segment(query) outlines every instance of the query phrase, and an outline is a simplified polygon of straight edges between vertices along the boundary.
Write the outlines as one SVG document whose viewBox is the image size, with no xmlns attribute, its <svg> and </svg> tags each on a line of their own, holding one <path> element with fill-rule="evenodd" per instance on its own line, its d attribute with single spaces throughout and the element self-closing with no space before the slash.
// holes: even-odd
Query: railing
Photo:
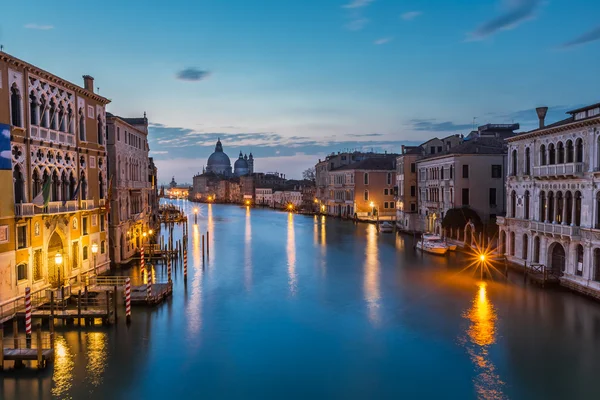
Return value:
<svg viewBox="0 0 600 400">
<path fill-rule="evenodd" d="M 20 203 L 15 205 L 15 215 L 19 217 L 30 216 L 38 214 L 56 214 L 61 213 L 74 212 L 78 210 L 77 201 L 68 201 L 63 203 L 62 201 L 49 202 L 48 207 L 38 207 L 31 203 Z"/>
<path fill-rule="evenodd" d="M 12 319 L 16 313 L 25 311 L 25 304 L 24 295 L 21 295 L 0 304 L 0 322 L 3 322 Z M 43 288 L 31 293 L 32 310 L 46 303 L 49 300 L 46 296 L 46 287 Z"/>
<path fill-rule="evenodd" d="M 580 227 L 566 225 L 547 223 L 539 222 L 535 221 L 531 221 L 531 230 L 536 231 L 543 233 L 557 235 L 573 237 L 580 237 Z"/>
<path fill-rule="evenodd" d="M 99 199 L 99 207 L 105 207 L 106 203 L 106 199 Z"/>
<path fill-rule="evenodd" d="M 91 285 L 98 286 L 114 287 L 115 286 L 124 286 L 128 277 L 126 276 L 95 276 L 91 277 L 89 281 Z"/>
<path fill-rule="evenodd" d="M 15 215 L 19 217 L 28 216 L 32 216 L 36 214 L 35 205 L 32 203 L 18 203 L 20 204 L 15 204 Z"/>
<path fill-rule="evenodd" d="M 497 216 L 496 219 L 497 226 L 498 225 L 504 226 L 506 223 L 505 217 L 501 216 Z"/>
<path fill-rule="evenodd" d="M 434 201 L 425 201 L 424 203 L 426 207 L 431 208 L 441 208 L 442 204 L 442 202 Z"/>
<path fill-rule="evenodd" d="M 534 166 L 533 169 L 533 175 L 540 177 L 575 176 L 581 176 L 584 171 L 584 162 L 578 162 L 576 163 L 558 164 L 554 165 Z"/>
<path fill-rule="evenodd" d="M 92 210 L 95 208 L 94 201 L 95 200 L 81 200 L 81 209 L 84 210 Z"/>
</svg>

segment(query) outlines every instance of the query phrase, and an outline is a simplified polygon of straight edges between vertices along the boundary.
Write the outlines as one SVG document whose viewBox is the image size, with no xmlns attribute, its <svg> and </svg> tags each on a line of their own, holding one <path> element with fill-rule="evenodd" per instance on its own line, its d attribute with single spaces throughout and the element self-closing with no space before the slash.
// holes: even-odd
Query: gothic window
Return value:
<svg viewBox="0 0 600 400">
<path fill-rule="evenodd" d="M 531 164 L 530 149 L 528 146 L 525 150 L 525 175 L 531 175 Z"/>
<path fill-rule="evenodd" d="M 563 164 L 565 161 L 565 151 L 564 146 L 562 142 L 558 142 L 557 146 L 558 154 L 558 159 L 557 163 L 559 164 Z"/>
<path fill-rule="evenodd" d="M 565 194 L 565 198 L 566 216 L 565 221 L 567 225 L 573 224 L 572 223 L 573 200 L 572 193 L 568 190 Z"/>
<path fill-rule="evenodd" d="M 33 91 L 32 91 L 30 95 L 30 121 L 31 125 L 38 125 L 38 103 Z"/>
<path fill-rule="evenodd" d="M 528 236 L 527 234 L 523 234 L 523 236 L 522 241 L 523 239 L 522 248 L 522 257 L 520 257 L 524 260 L 527 260 L 528 258 Z"/>
<path fill-rule="evenodd" d="M 102 171 L 101 173 L 100 171 L 98 180 L 99 182 L 99 197 L 100 199 L 104 199 L 105 197 L 103 180 Z"/>
<path fill-rule="evenodd" d="M 546 207 L 546 196 L 544 191 L 540 191 L 540 199 L 539 203 L 540 207 L 539 212 L 539 221 L 544 222 L 546 219 L 546 213 L 545 215 Z"/>
<path fill-rule="evenodd" d="M 40 109 L 40 126 L 44 128 L 48 128 L 48 118 L 47 101 L 45 96 L 41 96 Z"/>
<path fill-rule="evenodd" d="M 57 117 L 56 112 L 57 114 L 57 108 L 54 99 L 51 99 L 50 104 L 50 129 L 57 130 Z"/>
<path fill-rule="evenodd" d="M 541 145 L 540 148 L 540 165 L 546 165 L 547 161 L 546 154 L 546 149 L 545 145 Z"/>
<path fill-rule="evenodd" d="M 548 222 L 554 222 L 554 195 L 552 191 L 548 191 L 548 201 L 547 218 Z"/>
<path fill-rule="evenodd" d="M 583 162 L 583 142 L 581 138 L 580 138 L 576 140 L 576 162 Z"/>
<path fill-rule="evenodd" d="M 98 141 L 98 144 L 102 145 L 103 143 L 103 134 L 104 134 L 103 130 L 101 117 L 99 116 L 97 120 Z"/>
<path fill-rule="evenodd" d="M 581 194 L 578 190 L 576 193 L 575 191 L 575 224 L 576 226 L 580 226 L 581 222 L 581 216 L 582 198 Z"/>
<path fill-rule="evenodd" d="M 511 256 L 515 256 L 515 234 L 516 233 L 512 232 L 510 234 L 510 245 L 509 243 L 510 250 L 510 254 Z"/>
<path fill-rule="evenodd" d="M 552 165 L 556 164 L 556 156 L 555 145 L 551 143 L 548 148 L 549 152 L 549 164 Z"/>
<path fill-rule="evenodd" d="M 22 127 L 21 106 L 21 94 L 15 84 L 11 89 L 11 94 L 10 98 L 11 104 L 11 121 L 12 125 L 18 127 Z"/>
<path fill-rule="evenodd" d="M 538 263 L 539 263 L 540 247 L 540 240 L 539 236 L 536 236 L 534 239 L 534 247 L 533 258 L 533 262 Z"/>
<path fill-rule="evenodd" d="M 573 142 L 570 140 L 569 139 L 566 143 L 566 162 L 568 163 L 572 163 L 574 160 L 574 151 Z"/>
<path fill-rule="evenodd" d="M 24 178 L 20 168 L 17 164 L 14 168 L 13 174 L 15 203 L 21 203 L 25 202 L 24 183 Z"/>
<path fill-rule="evenodd" d="M 524 219 L 529 219 L 530 217 L 530 195 L 529 191 L 527 191 L 525 192 L 524 201 Z"/>
<path fill-rule="evenodd" d="M 598 282 L 600 282 L 600 248 L 596 248 L 595 250 L 594 248 L 594 275 L 593 279 Z"/>
<path fill-rule="evenodd" d="M 87 179 L 86 181 L 85 173 L 82 172 L 81 179 L 81 194 L 80 198 L 84 200 L 87 199 Z"/>
<path fill-rule="evenodd" d="M 582 276 L 583 272 L 583 262 L 584 252 L 583 247 L 581 244 L 577 246 L 576 257 L 575 274 L 578 276 Z"/>
<path fill-rule="evenodd" d="M 32 194 L 34 199 L 37 195 L 38 195 L 41 189 L 41 183 L 38 170 L 37 171 L 37 167 L 33 172 L 32 177 L 33 185 L 32 190 L 33 188 Z"/>
<path fill-rule="evenodd" d="M 67 122 L 66 120 L 67 127 L 67 131 L 72 134 L 74 133 L 73 122 L 73 111 L 71 105 L 69 105 L 67 111 Z"/>
<path fill-rule="evenodd" d="M 80 108 L 78 113 L 79 115 L 79 137 L 80 141 L 85 141 L 85 116 L 83 108 Z"/>
<path fill-rule="evenodd" d="M 510 214 L 511 212 L 511 217 L 514 218 L 516 217 L 516 192 L 513 190 L 511 193 L 511 207 Z"/>
<path fill-rule="evenodd" d="M 52 174 L 51 191 L 51 201 L 56 201 L 60 200 L 59 197 L 59 179 L 58 174 L 56 170 L 54 170 Z"/>
<path fill-rule="evenodd" d="M 69 183 L 67 178 L 67 174 L 64 170 L 61 175 L 61 198 L 64 202 L 65 201 L 69 200 Z"/>
<path fill-rule="evenodd" d="M 517 174 L 517 151 L 516 149 L 512 151 L 512 155 L 511 160 L 512 160 L 511 173 L 512 176 L 516 176 Z"/>
</svg>

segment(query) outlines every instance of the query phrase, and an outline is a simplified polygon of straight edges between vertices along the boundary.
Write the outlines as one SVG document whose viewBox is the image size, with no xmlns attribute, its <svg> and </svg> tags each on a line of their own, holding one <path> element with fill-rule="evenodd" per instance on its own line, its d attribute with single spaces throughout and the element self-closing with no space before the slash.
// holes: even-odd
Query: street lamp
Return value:
<svg viewBox="0 0 600 400">
<path fill-rule="evenodd" d="M 93 243 L 91 247 L 92 255 L 93 253 L 94 263 L 94 274 L 97 275 L 97 257 L 98 247 L 97 243 Z"/>
<path fill-rule="evenodd" d="M 61 277 L 61 266 L 63 262 L 63 258 L 62 254 L 58 251 L 55 256 L 55 264 L 58 268 L 57 267 L 58 275 L 58 282 L 60 288 L 62 286 Z"/>
<path fill-rule="evenodd" d="M 199 212 L 198 208 L 194 208 L 194 211 L 193 209 L 195 220 L 194 218 L 194 223 L 197 224 L 197 220 L 198 210 Z"/>
</svg>

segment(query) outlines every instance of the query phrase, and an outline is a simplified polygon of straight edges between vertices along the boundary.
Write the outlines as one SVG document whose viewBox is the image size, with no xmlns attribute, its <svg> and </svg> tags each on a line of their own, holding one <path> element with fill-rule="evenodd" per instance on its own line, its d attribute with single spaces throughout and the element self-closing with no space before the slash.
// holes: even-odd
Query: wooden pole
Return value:
<svg viewBox="0 0 600 400">
<path fill-rule="evenodd" d="M 51 291 L 50 294 L 50 318 L 53 319 L 54 319 L 54 291 Z"/>
<path fill-rule="evenodd" d="M 130 278 L 126 278 L 125 291 L 125 305 L 126 321 L 128 325 L 131 321 L 131 299 L 130 295 L 131 291 L 131 283 Z"/>
<path fill-rule="evenodd" d="M 108 321 L 110 313 L 110 291 L 108 290 L 106 290 L 106 308 L 107 318 L 106 316 L 107 322 L 106 320 L 107 324 L 109 321 Z"/>
<path fill-rule="evenodd" d="M 78 292 L 78 300 L 77 304 L 78 316 L 78 320 L 80 326 L 81 324 L 81 307 L 82 293 L 81 288 Z"/>
<path fill-rule="evenodd" d="M 16 317 L 13 321 L 13 334 L 14 344 L 14 348 L 17 349 L 19 348 L 18 329 L 18 323 Z"/>
<path fill-rule="evenodd" d="M 118 305 L 117 307 L 118 300 L 117 289 L 117 285 L 115 285 L 114 288 L 113 296 L 114 308 L 114 320 L 116 324 L 118 317 Z"/>
<path fill-rule="evenodd" d="M 50 348 L 53 349 L 54 349 L 55 336 L 54 327 L 54 319 L 50 317 L 49 322 L 50 340 Z"/>
<path fill-rule="evenodd" d="M 42 336 L 41 325 L 38 323 L 36 326 L 36 331 L 37 336 L 36 340 L 37 350 L 37 366 L 40 370 L 43 366 L 43 356 L 42 358 L 43 353 Z"/>
<path fill-rule="evenodd" d="M 207 255 L 208 255 L 210 250 L 209 239 L 210 235 L 209 237 L 209 231 L 207 230 L 206 236 L 207 244 L 206 242 L 206 247 Z"/>
<path fill-rule="evenodd" d="M 202 238 L 202 257 L 204 261 L 205 255 L 205 236 L 203 233 Z"/>
</svg>

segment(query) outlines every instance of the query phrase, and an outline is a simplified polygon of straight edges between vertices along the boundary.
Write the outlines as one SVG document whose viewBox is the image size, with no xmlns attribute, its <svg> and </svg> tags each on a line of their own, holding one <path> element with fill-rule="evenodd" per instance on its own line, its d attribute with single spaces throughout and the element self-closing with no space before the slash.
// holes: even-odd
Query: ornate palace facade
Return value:
<svg viewBox="0 0 600 400">
<path fill-rule="evenodd" d="M 109 267 L 108 240 L 105 206 L 107 190 L 107 162 L 105 130 L 106 126 L 105 107 L 109 100 L 94 93 L 93 78 L 85 75 L 83 88 L 0 51 L 0 123 L 10 140 L 10 151 L 2 150 L 2 157 L 11 161 L 0 172 L 0 184 L 4 191 L 0 207 L 0 302 L 22 294 L 28 285 L 32 290 L 74 283 L 96 268 L 99 272 Z"/>
</svg>

